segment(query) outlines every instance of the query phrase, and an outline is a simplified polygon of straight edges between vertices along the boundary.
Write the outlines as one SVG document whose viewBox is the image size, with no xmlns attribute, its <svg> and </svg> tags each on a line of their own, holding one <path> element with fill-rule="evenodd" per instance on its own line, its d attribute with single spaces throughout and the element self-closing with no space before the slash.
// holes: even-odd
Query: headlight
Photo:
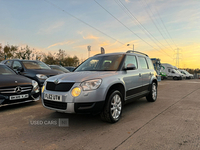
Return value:
<svg viewBox="0 0 200 150">
<path fill-rule="evenodd" d="M 36 74 L 36 77 L 40 79 L 44 79 L 43 80 L 47 79 L 47 76 L 43 74 Z"/>
<path fill-rule="evenodd" d="M 46 85 L 46 81 L 45 81 L 42 87 L 42 93 L 43 93 Z"/>
<path fill-rule="evenodd" d="M 39 92 L 39 88 L 38 83 L 34 80 L 32 80 L 33 91 L 37 92 L 35 93 Z"/>
<path fill-rule="evenodd" d="M 71 93 L 73 97 L 75 97 L 79 96 L 81 92 L 81 88 L 79 87 L 75 87 L 72 91 Z"/>
<path fill-rule="evenodd" d="M 100 79 L 93 79 L 95 80 L 91 80 L 85 81 L 81 83 L 81 87 L 82 87 L 84 91 L 93 90 L 97 89 L 101 84 L 102 80 Z"/>
</svg>

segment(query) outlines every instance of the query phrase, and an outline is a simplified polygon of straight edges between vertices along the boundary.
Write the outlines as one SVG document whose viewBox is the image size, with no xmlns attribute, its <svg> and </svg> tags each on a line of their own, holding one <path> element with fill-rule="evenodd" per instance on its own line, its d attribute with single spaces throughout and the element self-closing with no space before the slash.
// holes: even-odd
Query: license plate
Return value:
<svg viewBox="0 0 200 150">
<path fill-rule="evenodd" d="M 62 101 L 62 96 L 60 95 L 49 94 L 45 93 L 44 95 L 44 99 L 49 100 L 58 101 Z"/>
<path fill-rule="evenodd" d="M 29 97 L 29 94 L 25 94 L 23 95 L 18 95 L 10 96 L 10 100 L 24 99 Z"/>
</svg>

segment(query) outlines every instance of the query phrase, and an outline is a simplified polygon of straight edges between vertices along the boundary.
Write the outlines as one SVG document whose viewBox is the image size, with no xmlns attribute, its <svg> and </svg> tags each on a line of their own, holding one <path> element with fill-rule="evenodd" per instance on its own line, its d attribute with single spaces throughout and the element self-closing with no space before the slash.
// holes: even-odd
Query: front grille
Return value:
<svg viewBox="0 0 200 150">
<path fill-rule="evenodd" d="M 75 83 L 69 83 L 65 82 L 56 84 L 53 82 L 47 82 L 46 89 L 51 91 L 55 91 L 66 92 L 70 90 L 74 84 Z"/>
<path fill-rule="evenodd" d="M 67 103 L 62 102 L 58 102 L 47 100 L 43 100 L 45 106 L 52 108 L 66 110 L 67 108 Z"/>
<path fill-rule="evenodd" d="M 0 88 L 0 94 L 2 94 L 7 96 L 14 95 L 18 95 L 22 93 L 25 94 L 31 93 L 30 92 L 32 89 L 32 85 L 28 86 L 16 86 L 8 87 Z M 21 88 L 21 92 L 20 93 L 16 93 L 15 89 L 17 88 L 15 87 L 20 87 Z"/>
</svg>

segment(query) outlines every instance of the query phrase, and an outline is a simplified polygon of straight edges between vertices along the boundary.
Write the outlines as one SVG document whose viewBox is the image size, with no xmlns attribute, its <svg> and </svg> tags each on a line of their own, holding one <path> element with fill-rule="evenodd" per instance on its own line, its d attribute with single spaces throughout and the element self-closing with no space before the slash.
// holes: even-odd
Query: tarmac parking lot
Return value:
<svg viewBox="0 0 200 150">
<path fill-rule="evenodd" d="M 10 106 L 0 107 L 0 143 L 1 149 L 35 149 L 55 150 L 58 149 L 83 150 L 105 150 L 109 149 L 124 150 L 128 149 L 133 150 L 194 150 L 200 149 L 200 79 L 193 79 L 189 80 L 164 80 L 159 82 L 158 91 L 158 97 L 156 102 L 152 103 L 147 102 L 145 98 L 140 99 L 128 104 L 124 108 L 121 120 L 113 125 L 106 122 L 102 122 L 99 116 L 86 115 L 68 114 L 58 113 L 54 111 L 46 109 L 42 106 L 41 99 L 40 101 Z M 63 127 L 59 122 L 60 118 L 68 121 Z"/>
</svg>

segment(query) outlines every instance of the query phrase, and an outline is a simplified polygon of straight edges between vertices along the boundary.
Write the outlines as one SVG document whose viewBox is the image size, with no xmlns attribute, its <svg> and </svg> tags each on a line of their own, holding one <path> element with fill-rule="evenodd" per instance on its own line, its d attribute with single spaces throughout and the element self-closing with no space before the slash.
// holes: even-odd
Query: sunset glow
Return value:
<svg viewBox="0 0 200 150">
<path fill-rule="evenodd" d="M 55 53 L 60 49 L 65 50 L 68 55 L 72 56 L 76 55 L 81 59 L 86 59 L 88 55 L 87 45 L 91 46 L 90 56 L 100 53 L 100 48 L 104 47 L 106 53 L 119 52 L 125 52 L 133 48 L 134 44 L 134 50 L 140 51 L 146 53 L 152 58 L 160 58 L 162 63 L 169 63 L 175 66 L 177 55 L 179 58 L 179 68 L 200 68 L 200 0 L 123 0 L 84 0 L 62 1 L 46 0 L 42 1 L 28 0 L 0 0 L 1 3 L 0 8 L 0 43 L 4 45 L 8 44 L 20 46 L 24 45 L 28 45 L 38 51 Z"/>
</svg>

